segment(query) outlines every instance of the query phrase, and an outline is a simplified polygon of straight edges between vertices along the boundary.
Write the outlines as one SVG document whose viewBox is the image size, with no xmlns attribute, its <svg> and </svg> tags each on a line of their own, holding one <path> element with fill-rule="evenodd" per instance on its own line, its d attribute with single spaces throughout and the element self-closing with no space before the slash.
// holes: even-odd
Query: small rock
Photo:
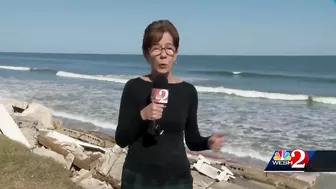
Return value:
<svg viewBox="0 0 336 189">
<path fill-rule="evenodd" d="M 59 129 L 63 127 L 63 122 L 60 120 L 53 120 L 53 125 L 55 129 Z"/>
</svg>

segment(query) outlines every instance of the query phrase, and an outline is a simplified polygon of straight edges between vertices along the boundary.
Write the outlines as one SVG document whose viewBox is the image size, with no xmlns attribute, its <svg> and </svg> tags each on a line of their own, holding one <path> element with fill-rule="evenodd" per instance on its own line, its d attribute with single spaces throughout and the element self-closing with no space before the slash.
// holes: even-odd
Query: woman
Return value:
<svg viewBox="0 0 336 189">
<path fill-rule="evenodd" d="M 142 47 L 144 57 L 150 65 L 152 71 L 148 75 L 131 79 L 125 85 L 121 99 L 119 117 L 115 135 L 116 143 L 123 148 L 128 146 L 128 151 L 123 168 L 122 177 L 122 189 L 129 189 L 138 188 L 149 189 L 153 188 L 186 189 L 193 188 L 193 180 L 190 169 L 190 164 L 187 157 L 183 139 L 183 133 L 185 133 L 185 140 L 188 148 L 193 151 L 212 150 L 218 150 L 222 147 L 223 137 L 221 134 L 214 134 L 208 137 L 201 137 L 197 123 L 198 94 L 194 86 L 180 79 L 172 74 L 172 68 L 177 56 L 179 45 L 179 36 L 178 32 L 172 23 L 167 20 L 159 20 L 153 22 L 145 29 Z M 168 81 L 169 99 L 166 105 L 152 103 L 148 101 L 153 85 L 153 78 L 159 74 L 167 76 Z M 160 119 L 160 128 L 165 131 L 158 138 L 156 144 L 149 147 L 143 145 L 144 139 L 149 136 L 146 134 L 149 122 Z"/>
</svg>

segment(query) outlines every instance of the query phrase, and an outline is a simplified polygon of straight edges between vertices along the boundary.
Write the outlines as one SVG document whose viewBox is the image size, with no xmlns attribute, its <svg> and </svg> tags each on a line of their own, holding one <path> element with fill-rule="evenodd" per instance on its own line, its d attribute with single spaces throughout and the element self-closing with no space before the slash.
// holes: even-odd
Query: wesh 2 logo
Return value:
<svg viewBox="0 0 336 189">
<path fill-rule="evenodd" d="M 300 149 L 297 149 L 290 152 L 289 152 L 285 150 L 280 150 L 276 152 L 275 152 L 272 163 L 274 164 L 272 165 L 290 165 L 292 169 L 293 168 L 305 168 L 309 161 L 309 158 L 308 153 Z"/>
<path fill-rule="evenodd" d="M 305 167 L 308 165 L 310 158 L 309 154 L 305 151 L 301 149 L 294 149 L 296 150 L 289 151 L 283 150 L 275 151 L 269 163 L 265 169 L 265 172 L 286 172 L 295 171 L 304 172 Z"/>
<path fill-rule="evenodd" d="M 168 101 L 169 91 L 166 89 L 153 89 L 152 91 L 151 98 L 154 103 L 159 103 L 166 104 Z"/>
</svg>

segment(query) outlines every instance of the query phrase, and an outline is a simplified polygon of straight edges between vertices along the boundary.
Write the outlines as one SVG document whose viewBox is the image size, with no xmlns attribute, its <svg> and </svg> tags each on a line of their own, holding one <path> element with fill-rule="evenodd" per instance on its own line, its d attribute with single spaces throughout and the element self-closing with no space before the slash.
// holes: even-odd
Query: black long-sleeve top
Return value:
<svg viewBox="0 0 336 189">
<path fill-rule="evenodd" d="M 168 84 L 169 95 L 167 103 L 160 121 L 160 128 L 165 131 L 157 139 L 157 143 L 149 147 L 143 145 L 145 139 L 149 121 L 143 121 L 139 112 L 150 103 L 150 96 L 153 84 L 138 77 L 128 81 L 124 87 L 121 99 L 119 117 L 115 135 L 116 144 L 123 148 L 128 146 L 128 151 L 124 166 L 134 171 L 150 172 L 154 175 L 164 172 L 166 177 L 173 176 L 182 172 L 190 171 L 190 164 L 187 158 L 183 137 L 185 134 L 185 140 L 188 148 L 193 151 L 200 151 L 208 149 L 208 141 L 209 137 L 202 137 L 199 131 L 197 121 L 198 95 L 195 87 L 191 84 L 184 81 L 180 83 Z M 140 164 L 143 168 L 138 168 Z"/>
</svg>

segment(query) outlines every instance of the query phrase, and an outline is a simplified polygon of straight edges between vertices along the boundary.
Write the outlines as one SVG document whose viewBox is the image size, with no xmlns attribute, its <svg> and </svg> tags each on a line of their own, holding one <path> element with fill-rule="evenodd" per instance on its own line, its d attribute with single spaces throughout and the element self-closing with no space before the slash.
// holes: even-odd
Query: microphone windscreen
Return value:
<svg viewBox="0 0 336 189">
<path fill-rule="evenodd" d="M 153 88 L 163 89 L 167 89 L 168 87 L 168 80 L 166 76 L 162 75 L 159 75 L 155 77 L 153 83 Z"/>
<path fill-rule="evenodd" d="M 169 94 L 168 87 L 168 78 L 163 75 L 157 75 L 153 81 L 153 87 L 151 97 L 152 102 L 159 103 L 168 103 L 168 98 Z"/>
</svg>

